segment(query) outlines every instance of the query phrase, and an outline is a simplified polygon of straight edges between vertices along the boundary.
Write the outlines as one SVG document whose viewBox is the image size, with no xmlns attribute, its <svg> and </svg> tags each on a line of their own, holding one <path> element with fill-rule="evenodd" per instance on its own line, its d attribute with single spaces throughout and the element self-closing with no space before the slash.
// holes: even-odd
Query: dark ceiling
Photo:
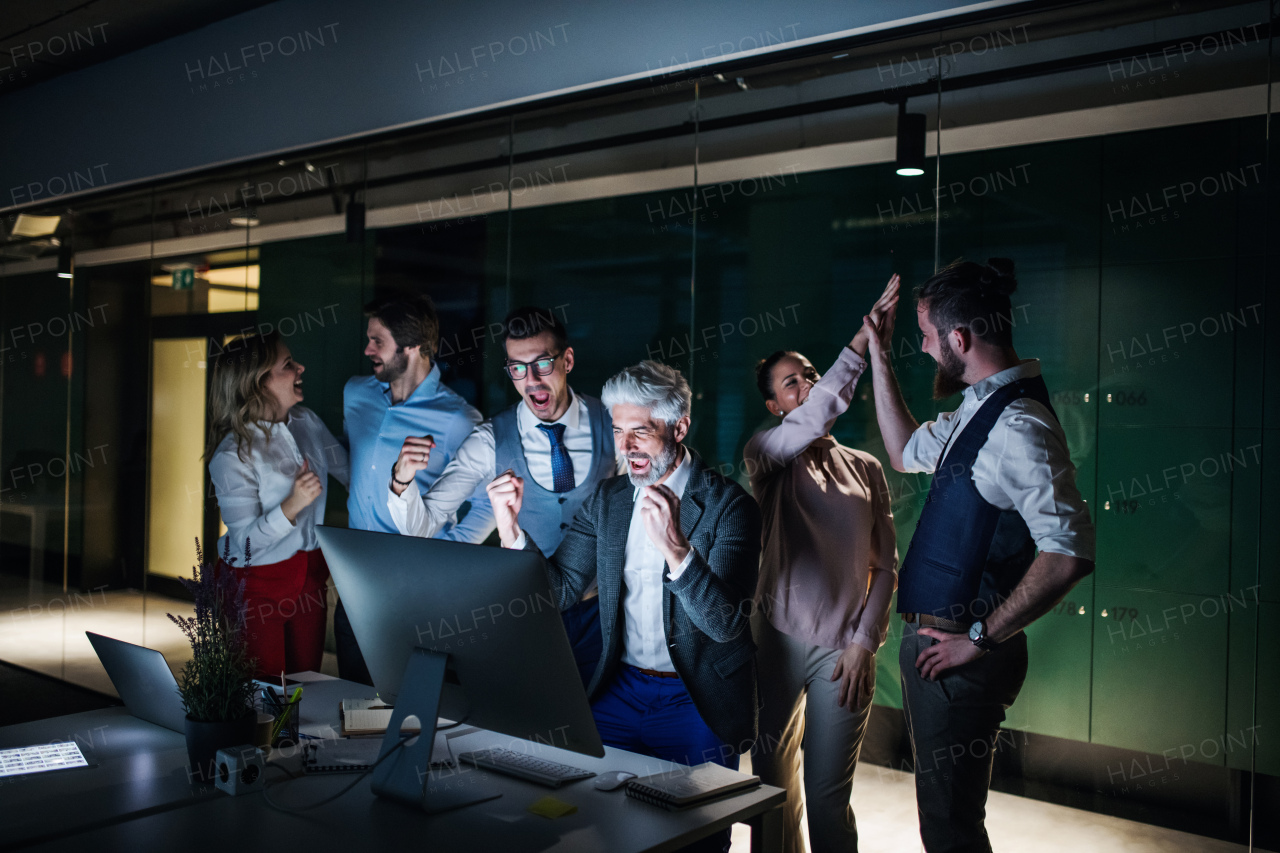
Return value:
<svg viewBox="0 0 1280 853">
<path fill-rule="evenodd" d="M 0 4 L 0 97 L 66 72 L 90 66 L 263 5 L 270 0 L 3 0 Z"/>
</svg>

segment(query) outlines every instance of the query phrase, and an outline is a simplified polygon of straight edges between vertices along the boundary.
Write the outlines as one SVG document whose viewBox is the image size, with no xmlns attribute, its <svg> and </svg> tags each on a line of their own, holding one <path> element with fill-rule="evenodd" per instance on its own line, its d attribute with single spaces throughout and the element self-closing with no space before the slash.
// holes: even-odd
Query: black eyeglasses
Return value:
<svg viewBox="0 0 1280 853">
<path fill-rule="evenodd" d="M 553 356 L 542 357 L 530 362 L 508 361 L 504 367 L 509 377 L 513 380 L 523 380 L 531 367 L 535 377 L 544 377 L 552 373 L 556 359 L 560 358 L 563 353 L 559 353 Z"/>
</svg>

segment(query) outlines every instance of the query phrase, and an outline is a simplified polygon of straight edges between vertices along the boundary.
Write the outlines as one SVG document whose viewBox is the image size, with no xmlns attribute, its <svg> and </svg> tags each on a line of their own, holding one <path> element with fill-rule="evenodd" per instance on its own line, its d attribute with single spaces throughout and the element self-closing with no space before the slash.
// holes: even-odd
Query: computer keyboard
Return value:
<svg viewBox="0 0 1280 853">
<path fill-rule="evenodd" d="M 558 787 L 566 783 L 595 776 L 594 772 L 572 766 L 544 760 L 530 755 L 499 748 L 493 748 L 462 753 L 457 758 L 478 767 L 499 772 L 549 787 Z"/>
</svg>

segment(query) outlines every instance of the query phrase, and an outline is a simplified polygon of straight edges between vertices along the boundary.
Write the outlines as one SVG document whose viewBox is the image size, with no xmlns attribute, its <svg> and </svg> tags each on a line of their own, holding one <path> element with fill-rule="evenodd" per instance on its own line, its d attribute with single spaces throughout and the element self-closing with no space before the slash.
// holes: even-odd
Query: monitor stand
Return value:
<svg viewBox="0 0 1280 853">
<path fill-rule="evenodd" d="M 500 797 L 500 793 L 452 784 L 448 774 L 436 774 L 431 769 L 430 762 L 448 655 L 416 646 L 408 660 L 392 715 L 379 752 L 380 763 L 373 771 L 371 786 L 375 794 L 433 814 Z M 400 730 L 405 719 L 412 715 L 420 721 L 421 733 L 397 749 L 401 739 Z M 393 749 L 397 753 L 382 760 Z"/>
</svg>

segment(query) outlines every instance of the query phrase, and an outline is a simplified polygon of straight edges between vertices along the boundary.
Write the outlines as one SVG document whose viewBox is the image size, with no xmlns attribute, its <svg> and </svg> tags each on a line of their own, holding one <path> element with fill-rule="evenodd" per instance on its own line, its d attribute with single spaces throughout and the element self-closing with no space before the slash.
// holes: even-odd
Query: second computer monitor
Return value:
<svg viewBox="0 0 1280 853">
<path fill-rule="evenodd" d="M 324 526 L 315 531 L 379 696 L 393 704 L 411 651 L 416 645 L 450 655 L 440 715 L 486 729 L 595 756 L 604 754 L 555 599 L 551 594 L 540 553 Z"/>
</svg>

